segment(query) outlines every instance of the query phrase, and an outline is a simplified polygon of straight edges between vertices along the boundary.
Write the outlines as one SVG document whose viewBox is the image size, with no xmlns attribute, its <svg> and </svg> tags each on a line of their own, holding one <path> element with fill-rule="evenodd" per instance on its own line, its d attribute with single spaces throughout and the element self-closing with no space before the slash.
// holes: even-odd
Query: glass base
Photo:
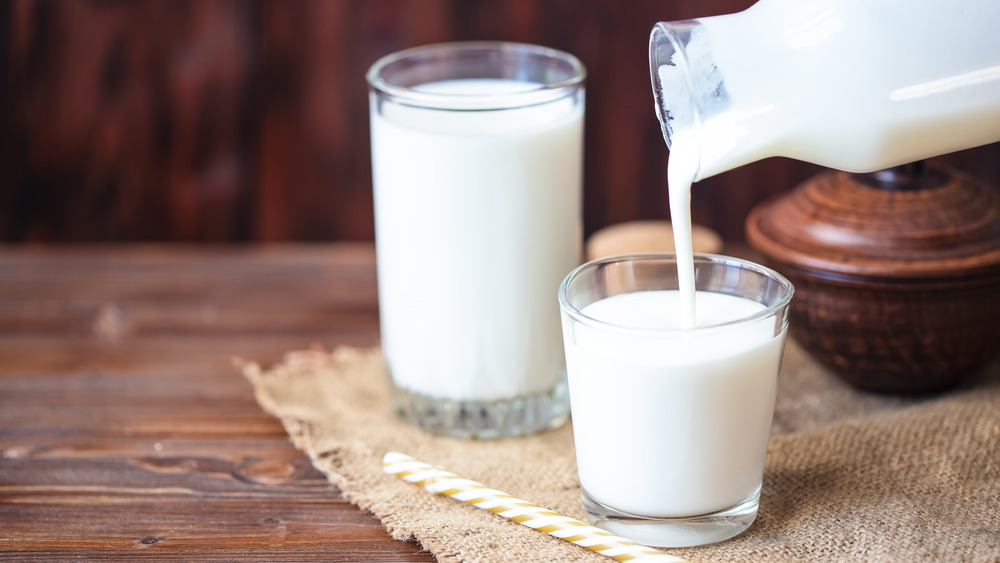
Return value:
<svg viewBox="0 0 1000 563">
<path fill-rule="evenodd" d="M 756 491 L 737 505 L 719 512 L 688 517 L 668 518 L 653 518 L 624 513 L 607 506 L 595 500 L 584 490 L 581 495 L 583 507 L 587 520 L 592 524 L 624 538 L 646 545 L 657 547 L 687 547 L 703 545 L 722 541 L 734 537 L 748 528 L 756 518 L 759 503 L 760 487 Z"/>
<path fill-rule="evenodd" d="M 456 400 L 437 398 L 411 392 L 395 385 L 390 376 L 389 380 L 393 409 L 401 419 L 429 433 L 465 439 L 493 439 L 528 435 L 560 427 L 568 421 L 570 412 L 567 384 L 564 378 L 550 391 L 534 395 L 495 400 Z"/>
</svg>

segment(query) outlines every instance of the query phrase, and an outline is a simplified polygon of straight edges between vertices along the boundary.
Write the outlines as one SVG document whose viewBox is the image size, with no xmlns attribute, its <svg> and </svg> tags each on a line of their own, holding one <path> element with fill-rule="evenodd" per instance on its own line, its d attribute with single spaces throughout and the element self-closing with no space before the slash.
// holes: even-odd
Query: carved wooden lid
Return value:
<svg viewBox="0 0 1000 563">
<path fill-rule="evenodd" d="M 888 171 L 867 175 L 830 171 L 819 174 L 790 191 L 760 204 L 747 216 L 746 231 L 748 241 L 754 248 L 775 261 L 821 274 L 897 279 L 943 280 L 1000 276 L 1000 191 L 956 171 L 943 168 L 917 169 L 902 173 Z"/>
</svg>

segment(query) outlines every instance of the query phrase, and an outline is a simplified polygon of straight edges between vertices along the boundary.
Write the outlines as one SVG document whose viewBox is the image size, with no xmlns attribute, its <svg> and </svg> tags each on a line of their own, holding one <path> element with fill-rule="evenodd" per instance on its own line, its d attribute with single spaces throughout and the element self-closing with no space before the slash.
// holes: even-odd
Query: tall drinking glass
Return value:
<svg viewBox="0 0 1000 563">
<path fill-rule="evenodd" d="M 376 62 L 368 71 L 379 297 L 382 347 L 390 378 L 394 408 L 402 418 L 429 432 L 468 438 L 489 438 L 527 434 L 562 425 L 569 417 L 558 309 L 551 299 L 565 273 L 580 263 L 582 251 L 581 200 L 585 68 L 573 55 L 539 46 L 498 42 L 470 42 L 426 46 L 395 53 Z"/>
<path fill-rule="evenodd" d="M 698 322 L 695 329 L 680 329 L 677 265 L 673 255 L 628 255 L 592 261 L 571 272 L 559 289 L 578 468 L 584 511 L 591 522 L 625 538 L 654 546 L 681 547 L 720 541 L 744 531 L 756 518 L 768 439 L 793 287 L 783 276 L 762 266 L 729 257 L 696 254 L 695 267 Z"/>
</svg>

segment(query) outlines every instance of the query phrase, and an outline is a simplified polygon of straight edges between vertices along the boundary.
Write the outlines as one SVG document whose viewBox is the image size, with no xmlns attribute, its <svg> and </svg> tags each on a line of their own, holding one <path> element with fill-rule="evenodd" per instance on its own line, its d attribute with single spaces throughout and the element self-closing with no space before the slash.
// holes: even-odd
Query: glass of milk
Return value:
<svg viewBox="0 0 1000 563">
<path fill-rule="evenodd" d="M 552 299 L 564 274 L 582 262 L 582 164 L 585 68 L 574 55 L 539 46 L 499 42 L 468 42 L 424 46 L 392 54 L 377 61 L 368 72 L 381 340 L 396 412 L 404 419 L 429 432 L 465 438 L 490 438 L 524 435 L 559 426 L 567 421 L 569 410 L 558 306 Z"/>
<path fill-rule="evenodd" d="M 757 515 L 766 451 L 793 290 L 787 279 L 766 267 L 734 258 L 702 254 L 695 255 L 697 318 L 694 328 L 683 328 L 676 258 L 671 254 L 644 254 L 612 257 L 589 262 L 569 273 L 559 289 L 575 444 L 584 511 L 589 521 L 618 535 L 650 546 L 673 547 L 700 545 L 730 538 L 745 530 Z"/>
</svg>

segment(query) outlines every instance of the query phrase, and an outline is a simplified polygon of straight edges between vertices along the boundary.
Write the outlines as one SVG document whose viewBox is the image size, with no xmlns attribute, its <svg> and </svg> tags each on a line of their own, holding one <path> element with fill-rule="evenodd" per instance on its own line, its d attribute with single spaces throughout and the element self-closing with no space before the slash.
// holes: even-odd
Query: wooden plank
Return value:
<svg viewBox="0 0 1000 563">
<path fill-rule="evenodd" d="M 313 247 L 247 248 L 106 247 L 102 248 L 0 248 L 0 559 L 16 561 L 141 560 L 176 561 L 433 561 L 415 542 L 392 541 L 375 518 L 351 505 L 292 445 L 279 422 L 262 411 L 232 359 L 237 356 L 269 366 L 289 351 L 312 346 L 375 345 L 378 335 L 373 246 L 369 244 Z"/>
</svg>

